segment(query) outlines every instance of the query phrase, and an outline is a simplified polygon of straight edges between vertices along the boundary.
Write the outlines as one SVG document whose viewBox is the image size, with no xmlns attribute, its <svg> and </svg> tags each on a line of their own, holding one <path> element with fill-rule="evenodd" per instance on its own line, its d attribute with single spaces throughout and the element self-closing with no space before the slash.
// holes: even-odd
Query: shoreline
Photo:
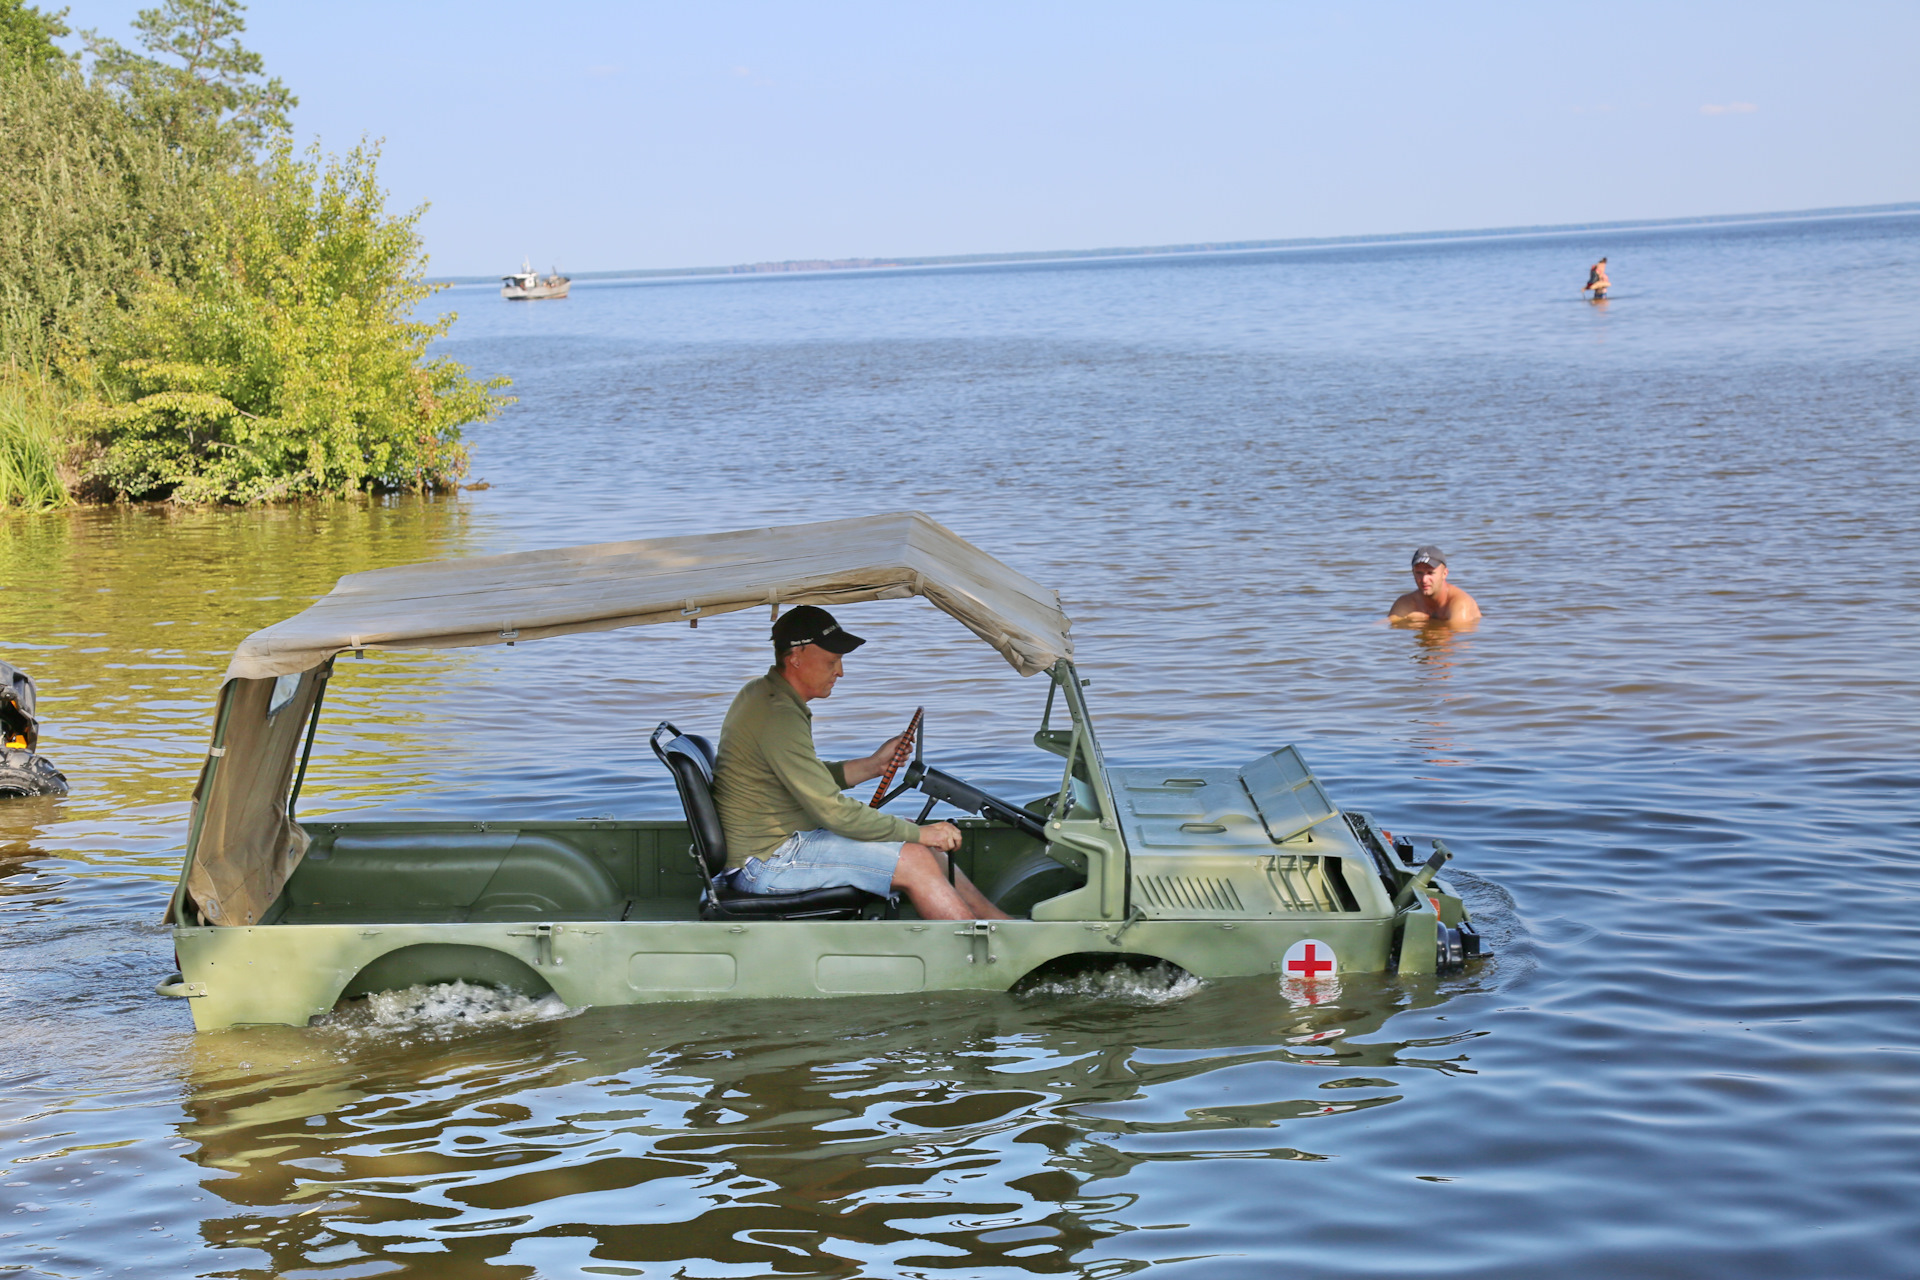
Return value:
<svg viewBox="0 0 1920 1280">
<path fill-rule="evenodd" d="M 1473 229 L 1282 239 L 1203 242 L 1175 245 L 997 253 L 833 259 L 797 259 L 722 266 L 576 271 L 569 277 L 576 282 L 596 281 L 704 279 L 927 270 L 945 268 L 1163 258 L 1395 244 L 1410 244 L 1644 230 L 1745 225 L 1920 213 L 1920 200 L 1877 205 L 1843 206 L 1802 210 Z M 465 286 L 498 283 L 497 275 L 429 276 L 427 284 Z"/>
</svg>

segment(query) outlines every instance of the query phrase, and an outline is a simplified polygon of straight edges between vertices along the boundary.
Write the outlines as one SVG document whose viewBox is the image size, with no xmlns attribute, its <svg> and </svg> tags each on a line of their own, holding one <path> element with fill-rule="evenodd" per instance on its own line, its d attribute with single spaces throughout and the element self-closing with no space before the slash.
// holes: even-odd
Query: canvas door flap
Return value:
<svg viewBox="0 0 1920 1280">
<path fill-rule="evenodd" d="M 229 702 L 221 751 L 196 802 L 199 822 L 186 889 L 201 917 L 211 924 L 244 926 L 256 923 L 278 895 L 307 848 L 307 834 L 287 816 L 287 801 L 307 722 L 322 684 L 323 667 L 285 678 L 229 680 L 223 691 Z"/>
</svg>

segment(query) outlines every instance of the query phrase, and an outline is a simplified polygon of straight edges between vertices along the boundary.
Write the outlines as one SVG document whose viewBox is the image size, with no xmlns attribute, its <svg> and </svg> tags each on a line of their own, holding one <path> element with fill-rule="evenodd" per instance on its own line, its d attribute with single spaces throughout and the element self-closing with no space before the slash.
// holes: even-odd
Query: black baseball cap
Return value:
<svg viewBox="0 0 1920 1280">
<path fill-rule="evenodd" d="M 1417 548 L 1413 554 L 1412 565 L 1416 566 L 1426 563 L 1441 566 L 1446 566 L 1446 559 L 1444 554 L 1438 547 L 1431 545 L 1424 545 Z"/>
<path fill-rule="evenodd" d="M 773 625 L 771 638 L 775 644 L 790 648 L 812 643 L 835 654 L 846 654 L 861 646 L 866 641 L 843 630 L 829 612 L 816 606 L 803 605 L 795 607 L 778 618 Z"/>
</svg>

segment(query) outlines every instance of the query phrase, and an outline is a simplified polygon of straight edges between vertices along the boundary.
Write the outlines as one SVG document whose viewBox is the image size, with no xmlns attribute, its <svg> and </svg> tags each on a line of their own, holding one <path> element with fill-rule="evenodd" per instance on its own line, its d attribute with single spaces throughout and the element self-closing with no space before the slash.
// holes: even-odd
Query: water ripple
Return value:
<svg viewBox="0 0 1920 1280">
<path fill-rule="evenodd" d="M 1916 361 L 1920 220 L 1913 217 L 1069 267 L 652 287 L 582 286 L 564 306 L 506 308 L 470 294 L 448 352 L 516 379 L 519 404 L 472 439 L 487 492 L 238 512 L 121 508 L 1 520 L 0 639 L 42 684 L 47 744 L 74 794 L 0 810 L 0 992 L 15 1015 L 0 1045 L 0 1265 L 48 1275 L 359 1276 L 1115 1276 L 1154 1269 L 1212 1276 L 1900 1276 L 1913 1271 L 1920 936 L 1911 925 L 1920 830 L 1920 638 L 1897 607 L 1920 590 Z M 163 909 L 225 657 L 242 636 L 301 607 L 344 572 L 438 557 L 907 508 L 919 507 L 1064 594 L 1104 743 L 1114 761 L 1228 765 L 1294 741 L 1339 800 L 1458 851 L 1455 876 L 1498 954 L 1470 975 L 1440 982 L 1351 976 L 1310 995 L 1269 981 L 1057 983 L 1031 992 L 572 1010 L 455 988 L 401 993 L 317 1027 L 190 1035 L 182 1010 L 147 994 L 171 965 Z M 665 813 L 675 801 L 641 734 L 658 717 L 714 726 L 733 687 L 765 666 L 764 618 L 739 613 L 706 624 L 342 663 L 303 811 L 471 817 Z M 924 702 L 932 758 L 996 790 L 1032 795 L 1058 779 L 1026 739 L 1044 694 L 923 604 L 863 606 L 868 646 L 818 724 L 823 747 L 870 748 Z M 1409 547 L 1437 540 L 1488 616 L 1471 634 L 1384 627 Z M 1596 247 L 1619 263 L 1620 293 L 1603 308 L 1567 296 Z"/>
</svg>

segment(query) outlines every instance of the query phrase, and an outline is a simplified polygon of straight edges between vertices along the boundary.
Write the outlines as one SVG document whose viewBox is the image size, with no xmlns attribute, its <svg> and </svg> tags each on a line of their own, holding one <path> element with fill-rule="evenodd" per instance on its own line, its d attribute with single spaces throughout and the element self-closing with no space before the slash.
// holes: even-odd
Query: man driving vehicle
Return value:
<svg viewBox="0 0 1920 1280">
<path fill-rule="evenodd" d="M 859 803 L 841 792 L 881 775 L 901 738 L 895 736 L 866 758 L 829 763 L 816 756 L 808 701 L 827 698 L 843 673 L 842 657 L 866 642 L 842 629 L 825 609 L 798 605 L 773 623 L 774 665 L 738 693 L 723 721 L 712 788 L 729 851 L 727 875 L 740 893 L 772 893 L 851 885 L 881 896 L 903 891 L 924 919 L 1007 919 L 956 867 L 950 882 L 946 855 L 960 846 L 961 833 L 951 822 L 923 826 Z"/>
</svg>

